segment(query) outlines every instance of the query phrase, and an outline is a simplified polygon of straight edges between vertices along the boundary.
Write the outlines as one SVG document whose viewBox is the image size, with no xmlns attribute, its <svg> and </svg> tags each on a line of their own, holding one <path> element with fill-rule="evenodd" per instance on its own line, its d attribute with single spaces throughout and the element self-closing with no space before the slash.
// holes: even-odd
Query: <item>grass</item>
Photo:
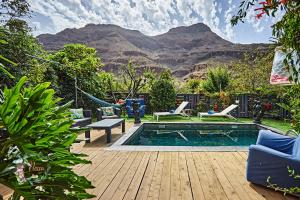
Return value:
<svg viewBox="0 0 300 200">
<path fill-rule="evenodd" d="M 234 122 L 249 123 L 253 121 L 252 119 L 248 118 L 239 118 L 236 120 L 226 118 L 218 117 L 203 118 L 201 119 L 198 117 L 193 117 L 189 118 L 180 116 L 166 116 L 160 118 L 159 122 Z M 290 123 L 286 121 L 282 120 L 267 119 L 263 119 L 261 124 L 266 125 L 272 127 L 285 132 L 291 129 Z M 143 123 L 144 122 L 156 122 L 156 118 L 155 120 L 152 115 L 146 115 L 141 119 Z M 132 122 L 135 120 L 132 118 L 125 118 L 127 122 Z"/>
</svg>

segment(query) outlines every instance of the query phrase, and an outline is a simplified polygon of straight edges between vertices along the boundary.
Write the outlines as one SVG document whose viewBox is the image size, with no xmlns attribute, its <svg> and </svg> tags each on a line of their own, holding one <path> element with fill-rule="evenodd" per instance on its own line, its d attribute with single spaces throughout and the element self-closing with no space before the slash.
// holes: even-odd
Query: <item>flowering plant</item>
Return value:
<svg viewBox="0 0 300 200">
<path fill-rule="evenodd" d="M 4 90 L 0 105 L 0 133 L 6 132 L 6 137 L 0 137 L 0 183 L 5 185 L 14 190 L 12 199 L 86 199 L 94 196 L 87 193 L 85 189 L 93 188 L 90 182 L 85 177 L 77 175 L 72 169 L 73 165 L 91 163 L 81 158 L 83 155 L 70 152 L 70 147 L 78 135 L 70 129 L 73 122 L 69 112 L 69 105 L 57 106 L 60 99 L 56 98 L 54 90 L 49 88 L 50 83 L 43 83 L 33 87 L 25 87 L 27 78 L 23 76 L 14 88 Z"/>
</svg>

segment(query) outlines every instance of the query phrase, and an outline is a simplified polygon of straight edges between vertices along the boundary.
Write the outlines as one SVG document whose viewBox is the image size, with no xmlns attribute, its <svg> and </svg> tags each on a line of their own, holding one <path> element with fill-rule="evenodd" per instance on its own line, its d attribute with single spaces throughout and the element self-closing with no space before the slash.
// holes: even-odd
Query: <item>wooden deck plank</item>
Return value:
<svg viewBox="0 0 300 200">
<path fill-rule="evenodd" d="M 116 192 L 112 198 L 112 200 L 120 200 L 124 199 L 129 200 L 134 200 L 138 191 L 147 167 L 151 153 L 152 152 L 145 152 L 143 157 L 137 169 L 135 168 L 131 168 L 129 173 L 134 173 L 134 177 L 130 180 L 128 188 L 126 185 L 127 185 L 127 181 L 129 181 L 126 177 L 124 179 L 125 181 L 121 183 Z M 130 177 L 130 175 L 127 176 Z"/>
<path fill-rule="evenodd" d="M 179 152 L 179 166 L 181 191 L 182 199 L 185 200 L 193 199 L 193 196 L 190 182 L 187 167 L 187 163 L 186 159 L 185 154 L 184 152 Z"/>
<path fill-rule="evenodd" d="M 187 166 L 190 179 L 192 191 L 193 197 L 194 200 L 203 200 L 205 199 L 203 190 L 200 182 L 193 158 L 191 152 L 186 152 L 185 155 L 186 153 Z"/>
<path fill-rule="evenodd" d="M 230 154 L 231 153 L 224 153 L 224 155 L 222 151 L 222 153 L 213 153 L 213 155 L 217 160 L 220 166 L 222 166 L 222 169 L 229 181 L 233 186 L 241 198 L 249 200 L 251 199 L 256 200 L 264 200 L 265 198 L 261 195 L 256 192 L 251 190 L 249 186 L 249 184 L 245 179 L 244 175 L 240 173 L 238 169 L 236 164 L 231 163 L 230 159 L 228 158 Z"/>
<path fill-rule="evenodd" d="M 215 157 L 210 153 L 207 154 L 209 160 L 212 165 L 212 167 L 216 175 L 216 176 L 224 189 L 224 191 L 229 200 L 243 200 L 245 199 L 242 195 L 240 198 L 235 189 L 231 184 L 229 181 L 221 168 L 223 166 L 220 166 L 218 162 L 217 162 Z"/>
<path fill-rule="evenodd" d="M 97 178 L 96 179 L 103 173 L 103 169 L 112 162 L 119 157 L 117 157 L 119 153 L 120 152 L 108 152 L 108 153 L 104 155 L 106 156 L 102 158 L 104 159 L 98 160 L 93 160 L 91 161 L 95 164 L 91 165 L 90 166 L 90 167 L 86 169 L 87 170 L 81 173 L 87 177 L 87 178 L 92 180 L 93 182 L 93 178 Z"/>
<path fill-rule="evenodd" d="M 171 179 L 171 153 L 169 152 L 163 152 L 164 156 L 163 172 L 162 173 L 161 185 L 159 193 L 159 199 L 162 200 L 168 200 L 170 199 Z"/>
<path fill-rule="evenodd" d="M 171 189 L 170 200 L 180 200 L 182 196 L 180 192 L 180 187 L 181 189 L 180 182 L 179 165 L 179 157 L 178 152 L 172 152 L 171 155 L 172 159 L 171 160 L 172 165 L 171 163 Z"/>
<path fill-rule="evenodd" d="M 163 168 L 164 158 L 165 154 L 163 152 L 159 152 L 158 155 L 157 162 L 155 167 L 155 171 L 154 172 L 152 182 L 149 191 L 147 200 L 148 199 L 150 200 L 159 199 L 159 195 L 161 183 Z"/>
<path fill-rule="evenodd" d="M 131 164 L 132 166 L 133 161 L 138 162 L 137 158 L 138 152 L 132 152 L 127 159 L 124 164 L 120 169 L 119 171 L 110 183 L 99 199 L 102 200 L 104 200 L 111 199 L 114 194 L 122 181 L 130 168 Z"/>
<path fill-rule="evenodd" d="M 106 189 L 107 187 L 114 178 L 128 158 L 131 153 L 129 152 L 119 152 L 116 158 L 114 158 L 114 160 L 106 166 L 102 173 L 95 177 L 92 182 L 96 189 L 93 190 L 93 194 L 94 194 L 99 198 Z"/>
<path fill-rule="evenodd" d="M 208 182 L 213 188 L 214 192 L 216 196 L 216 199 L 223 200 L 228 199 L 225 193 L 221 184 L 217 178 L 215 173 L 207 156 L 205 152 L 203 152 L 202 156 L 200 156 L 201 161 L 202 159 L 202 164 L 205 170 L 208 177 Z"/>
<path fill-rule="evenodd" d="M 150 158 L 149 161 L 145 174 L 142 181 L 136 197 L 137 200 L 143 200 L 147 199 L 149 191 L 152 181 L 153 175 L 155 168 L 157 160 L 158 152 L 154 152 L 156 153 L 152 153 Z"/>
<path fill-rule="evenodd" d="M 203 191 L 205 191 L 204 194 L 206 200 L 215 200 L 216 198 L 216 196 L 213 189 L 214 186 L 210 184 L 209 183 L 209 178 L 205 171 L 202 160 L 199 158 L 204 155 L 204 152 L 192 152 L 193 157 L 194 161 L 197 171 L 200 182 L 202 186 Z"/>
<path fill-rule="evenodd" d="M 83 176 L 87 176 L 88 175 L 99 165 L 104 161 L 107 157 L 112 156 L 116 154 L 116 152 L 112 154 L 106 151 L 95 151 L 98 153 L 93 157 L 87 159 L 93 162 L 90 164 L 83 165 L 80 167 L 74 170 L 78 173 Z"/>
</svg>

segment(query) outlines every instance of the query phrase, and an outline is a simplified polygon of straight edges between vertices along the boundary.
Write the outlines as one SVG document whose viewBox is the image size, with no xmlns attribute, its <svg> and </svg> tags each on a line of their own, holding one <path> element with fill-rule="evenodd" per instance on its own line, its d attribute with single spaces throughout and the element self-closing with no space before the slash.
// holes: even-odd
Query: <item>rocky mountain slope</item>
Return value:
<svg viewBox="0 0 300 200">
<path fill-rule="evenodd" d="M 203 70 L 211 63 L 228 63 L 234 60 L 240 59 L 245 52 L 251 52 L 255 49 L 266 50 L 269 46 L 266 44 L 253 44 L 249 45 L 235 44 L 225 40 L 213 32 L 209 27 L 201 23 L 188 26 L 184 26 L 170 29 L 167 33 L 155 36 L 147 36 L 138 31 L 125 29 L 115 25 L 93 24 L 89 24 L 82 28 L 76 29 L 66 29 L 56 34 L 43 34 L 38 36 L 38 40 L 42 43 L 47 50 L 57 50 L 63 47 L 64 44 L 73 43 L 81 43 L 96 48 L 98 54 L 102 59 L 105 64 L 104 70 L 118 73 L 121 66 L 125 65 L 130 58 L 137 66 L 144 67 L 149 67 L 159 71 L 165 68 L 171 69 L 174 75 L 178 77 L 186 77 L 200 69 Z"/>
</svg>

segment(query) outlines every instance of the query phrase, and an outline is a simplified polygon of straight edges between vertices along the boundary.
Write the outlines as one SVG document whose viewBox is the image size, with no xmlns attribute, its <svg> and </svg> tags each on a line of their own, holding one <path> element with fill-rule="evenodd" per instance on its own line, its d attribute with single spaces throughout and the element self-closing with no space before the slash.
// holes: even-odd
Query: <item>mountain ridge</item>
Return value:
<svg viewBox="0 0 300 200">
<path fill-rule="evenodd" d="M 190 26 L 181 26 L 172 28 L 165 33 L 154 36 L 147 36 L 137 30 L 126 29 L 116 25 L 108 24 L 88 24 L 83 27 L 79 28 L 66 29 L 56 34 L 42 34 L 36 37 L 43 44 L 46 50 L 57 50 L 63 47 L 63 45 L 70 43 L 81 43 L 95 48 L 105 65 L 104 70 L 116 73 L 120 73 L 120 67 L 126 64 L 130 58 L 137 66 L 144 68 L 149 67 L 157 71 L 170 68 L 174 75 L 180 78 L 186 77 L 197 69 L 199 65 L 204 64 L 206 67 L 210 63 L 228 63 L 242 58 L 243 54 L 247 52 L 251 52 L 256 48 L 262 51 L 269 49 L 269 44 L 236 44 L 222 38 L 215 33 L 206 25 L 202 23 L 198 23 Z M 200 67 L 203 71 L 205 74 L 205 67 Z"/>
</svg>

